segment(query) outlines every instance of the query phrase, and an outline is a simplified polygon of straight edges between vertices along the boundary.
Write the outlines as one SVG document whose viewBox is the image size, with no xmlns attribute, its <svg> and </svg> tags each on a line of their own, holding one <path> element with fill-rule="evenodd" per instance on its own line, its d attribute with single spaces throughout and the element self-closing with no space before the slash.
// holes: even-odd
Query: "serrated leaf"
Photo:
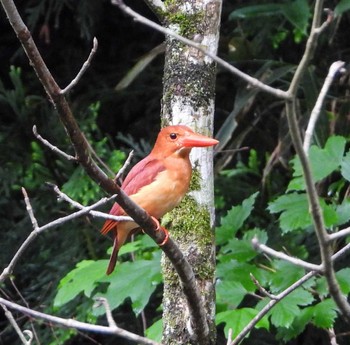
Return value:
<svg viewBox="0 0 350 345">
<path fill-rule="evenodd" d="M 137 315 L 143 310 L 156 287 L 161 282 L 160 263 L 159 255 L 155 255 L 152 260 L 138 260 L 134 262 L 124 262 L 116 266 L 115 272 L 111 275 L 99 279 L 99 282 L 110 283 L 105 293 L 98 296 L 106 297 L 112 310 L 114 309 L 123 303 L 125 299 L 129 297 L 132 301 L 132 308 L 136 315 Z M 100 308 L 96 310 L 96 314 L 100 315 L 105 312 Z"/>
<path fill-rule="evenodd" d="M 318 182 L 326 177 L 334 171 L 338 169 L 343 160 L 343 156 L 346 142 L 346 138 L 339 136 L 331 136 L 327 141 L 324 148 L 322 149 L 314 145 L 311 146 L 309 152 L 309 156 L 311 167 L 312 174 L 314 182 Z M 296 190 L 305 190 L 304 180 L 302 177 L 302 169 L 300 161 L 298 157 L 292 158 L 292 163 L 294 171 L 293 174 L 293 178 L 288 187 L 287 191 Z"/>
<path fill-rule="evenodd" d="M 261 284 L 266 284 L 266 276 L 269 274 L 264 270 L 260 269 L 255 265 L 234 260 L 231 260 L 226 262 L 219 262 L 217 265 L 217 277 L 229 281 L 240 282 L 245 289 L 249 292 L 253 292 L 257 289 L 250 277 L 251 272 Z"/>
<path fill-rule="evenodd" d="M 240 309 L 227 311 L 216 314 L 216 326 L 222 323 L 226 323 L 224 330 L 226 337 L 228 336 L 229 329 L 232 329 L 232 335 L 234 339 L 253 318 L 257 315 L 258 311 L 254 309 L 250 308 L 242 308 Z M 255 328 L 262 328 L 269 329 L 269 323 L 267 317 L 263 317 L 256 325 Z"/>
<path fill-rule="evenodd" d="M 54 299 L 54 306 L 59 307 L 67 303 L 76 297 L 79 293 L 84 292 L 86 296 L 90 297 L 92 292 L 95 288 L 97 279 L 105 276 L 105 271 L 108 264 L 108 260 L 100 260 L 96 261 L 90 260 L 85 260 L 80 262 L 76 266 L 76 268 L 71 271 L 63 278 L 61 280 L 58 287 L 58 291 Z"/>
<path fill-rule="evenodd" d="M 311 293 L 301 289 L 297 289 L 283 299 L 272 309 L 271 314 L 271 323 L 277 327 L 282 327 L 289 328 L 292 324 L 295 318 L 300 312 L 299 306 L 303 306 L 311 304 L 313 302 L 314 298 Z"/>
<path fill-rule="evenodd" d="M 273 262 L 274 269 L 277 271 L 275 273 L 269 276 L 270 280 L 269 284 L 272 293 L 279 293 L 291 285 L 299 279 L 304 276 L 305 270 L 302 268 L 285 261 L 277 260 Z M 288 274 L 285 273 L 288 272 Z"/>
<path fill-rule="evenodd" d="M 216 288 L 217 304 L 223 304 L 228 305 L 229 308 L 236 308 L 243 299 L 247 292 L 244 288 L 240 282 L 225 279 L 223 280 L 218 280 L 216 284 Z"/>
<path fill-rule="evenodd" d="M 325 300 L 324 300 L 312 307 L 313 313 L 313 322 L 317 327 L 324 328 L 328 328 L 326 329 L 333 327 L 334 322 L 337 316 L 337 311 L 336 313 L 337 308 L 334 301 L 331 299 L 327 299 Z"/>
<path fill-rule="evenodd" d="M 221 219 L 221 225 L 216 230 L 216 240 L 218 245 L 223 244 L 233 238 L 238 230 L 240 229 L 247 218 L 248 218 L 252 211 L 254 203 L 258 193 L 254 193 L 248 198 L 243 201 L 241 205 L 233 206 L 228 212 L 226 216 Z"/>
<path fill-rule="evenodd" d="M 268 210 L 272 213 L 277 213 L 281 212 L 279 219 L 282 232 L 284 233 L 295 230 L 307 228 L 313 224 L 309 210 L 309 206 L 306 194 L 304 193 L 298 193 L 294 192 L 279 197 L 274 201 L 269 203 Z M 320 199 L 320 205 L 322 209 L 326 226 L 329 227 L 337 223 L 338 220 L 336 211 L 333 206 L 325 203 L 323 199 Z"/>
<path fill-rule="evenodd" d="M 258 255 L 257 251 L 255 251 L 250 242 L 243 240 L 235 238 L 234 238 L 229 241 L 227 245 L 222 248 L 222 252 L 226 254 L 231 253 L 229 257 L 238 261 L 242 261 L 244 262 L 249 261 Z"/>
<path fill-rule="evenodd" d="M 336 273 L 336 277 L 338 281 L 340 287 L 343 294 L 348 295 L 350 292 L 350 268 L 346 268 L 342 269 Z"/>
</svg>

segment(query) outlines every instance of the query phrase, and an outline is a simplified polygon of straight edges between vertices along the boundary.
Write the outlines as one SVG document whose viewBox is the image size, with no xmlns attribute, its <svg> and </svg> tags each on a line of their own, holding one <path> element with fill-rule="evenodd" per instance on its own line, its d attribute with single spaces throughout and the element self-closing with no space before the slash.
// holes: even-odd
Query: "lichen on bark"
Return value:
<svg viewBox="0 0 350 345">
<path fill-rule="evenodd" d="M 202 296 L 207 313 L 209 332 L 207 344 L 215 344 L 216 336 L 214 319 L 215 313 L 215 291 L 214 287 L 215 271 L 215 247 L 213 229 L 213 192 L 212 161 L 212 151 L 207 149 L 194 149 L 191 155 L 191 159 L 195 166 L 192 177 L 189 194 L 185 197 L 179 206 L 163 218 L 162 223 L 169 231 L 171 236 L 177 243 L 192 267 L 195 275 L 196 282 Z M 187 46 L 171 37 L 166 37 L 165 66 L 163 80 L 162 119 L 162 125 L 177 124 L 185 124 L 206 135 L 211 135 L 213 130 L 213 123 L 215 88 L 216 66 L 213 61 L 195 48 Z M 205 46 L 209 51 L 216 53 L 218 43 L 221 0 L 164 0 L 166 10 L 163 14 L 163 24 L 174 31 Z M 191 336 L 191 328 L 189 324 L 189 314 L 184 296 L 177 275 L 169 261 L 163 255 L 162 266 L 164 279 L 163 314 L 163 336 L 162 343 L 166 345 L 199 344 Z"/>
</svg>

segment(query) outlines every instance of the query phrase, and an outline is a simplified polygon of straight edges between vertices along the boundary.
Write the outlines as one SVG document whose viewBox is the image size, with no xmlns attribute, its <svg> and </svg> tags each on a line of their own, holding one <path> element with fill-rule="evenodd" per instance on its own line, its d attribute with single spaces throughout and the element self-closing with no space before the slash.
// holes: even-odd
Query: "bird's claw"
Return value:
<svg viewBox="0 0 350 345">
<path fill-rule="evenodd" d="M 155 231 L 159 231 L 159 230 L 163 231 L 165 237 L 163 241 L 160 243 L 158 243 L 159 246 L 163 246 L 167 242 L 169 238 L 169 234 L 167 230 L 163 227 L 161 227 L 159 222 L 156 218 L 152 216 L 151 218 L 152 218 L 155 223 L 157 227 L 155 230 Z"/>
</svg>

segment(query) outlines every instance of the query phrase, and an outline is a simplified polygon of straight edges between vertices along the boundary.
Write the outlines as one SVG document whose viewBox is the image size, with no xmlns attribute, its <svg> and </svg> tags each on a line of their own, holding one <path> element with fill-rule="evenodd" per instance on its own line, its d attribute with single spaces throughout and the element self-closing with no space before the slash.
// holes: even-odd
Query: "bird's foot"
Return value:
<svg viewBox="0 0 350 345">
<path fill-rule="evenodd" d="M 163 227 L 161 227 L 159 222 L 155 217 L 151 216 L 151 217 L 157 226 L 158 227 L 154 230 L 157 231 L 161 231 L 159 230 L 163 231 L 165 237 L 164 240 L 160 243 L 158 243 L 159 246 L 163 246 L 168 240 L 169 238 L 169 234 L 167 230 Z"/>
</svg>

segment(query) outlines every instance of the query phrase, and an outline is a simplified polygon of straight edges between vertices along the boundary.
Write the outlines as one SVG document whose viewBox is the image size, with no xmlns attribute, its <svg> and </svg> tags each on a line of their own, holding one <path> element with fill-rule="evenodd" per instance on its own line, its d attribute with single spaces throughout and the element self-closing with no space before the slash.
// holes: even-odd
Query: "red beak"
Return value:
<svg viewBox="0 0 350 345">
<path fill-rule="evenodd" d="M 213 146 L 219 143 L 219 141 L 215 139 L 202 135 L 195 133 L 190 133 L 182 139 L 182 143 L 183 147 L 204 147 Z"/>
</svg>

